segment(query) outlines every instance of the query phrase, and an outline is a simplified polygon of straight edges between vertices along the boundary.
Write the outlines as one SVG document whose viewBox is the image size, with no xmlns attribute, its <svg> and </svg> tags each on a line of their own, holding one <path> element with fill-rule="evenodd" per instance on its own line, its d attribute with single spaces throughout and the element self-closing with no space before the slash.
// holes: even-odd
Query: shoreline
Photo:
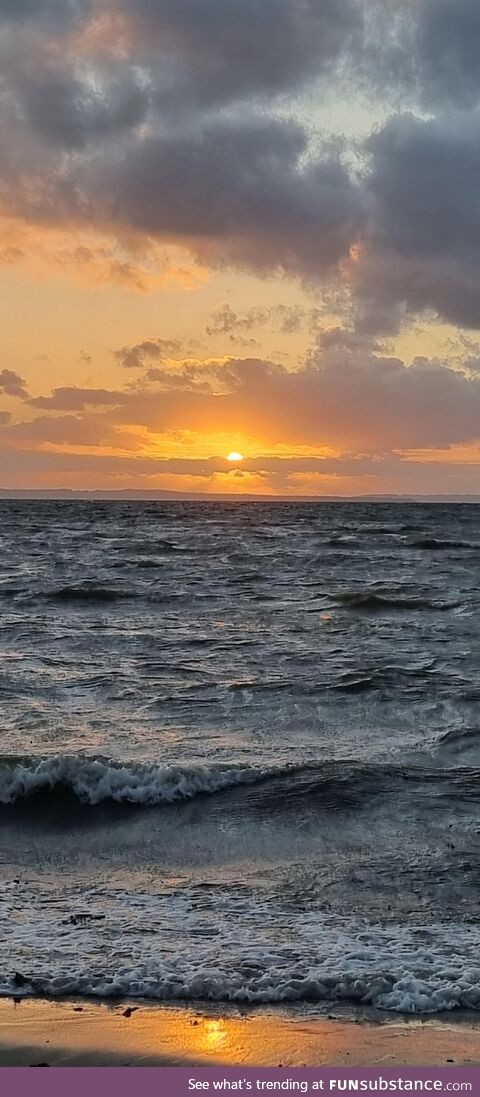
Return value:
<svg viewBox="0 0 480 1097">
<path fill-rule="evenodd" d="M 413 1066 L 480 1065 L 480 1016 L 417 1018 L 391 1017 L 372 1019 L 367 1016 L 317 1015 L 312 1011 L 258 1008 L 254 1012 L 220 1007 L 154 1005 L 136 1002 L 108 1005 L 85 1000 L 65 1000 L 23 999 L 15 1004 L 11 999 L 0 999 L 0 1066 L 236 1066 L 265 1067 L 409 1065 Z"/>
</svg>

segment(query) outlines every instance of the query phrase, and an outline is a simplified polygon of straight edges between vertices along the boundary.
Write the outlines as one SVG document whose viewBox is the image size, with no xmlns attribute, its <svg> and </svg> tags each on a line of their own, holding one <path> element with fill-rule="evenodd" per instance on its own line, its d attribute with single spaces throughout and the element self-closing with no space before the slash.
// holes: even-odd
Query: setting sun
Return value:
<svg viewBox="0 0 480 1097">
<path fill-rule="evenodd" d="M 238 452 L 234 451 L 227 456 L 227 460 L 230 462 L 235 463 L 241 462 L 244 460 L 243 455 Z"/>
</svg>

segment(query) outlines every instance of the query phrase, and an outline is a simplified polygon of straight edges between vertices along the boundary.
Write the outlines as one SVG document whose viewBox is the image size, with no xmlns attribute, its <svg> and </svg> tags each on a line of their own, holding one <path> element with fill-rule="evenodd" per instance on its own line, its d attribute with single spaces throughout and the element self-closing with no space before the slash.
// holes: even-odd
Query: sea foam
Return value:
<svg viewBox="0 0 480 1097">
<path fill-rule="evenodd" d="M 0 804 L 11 804 L 18 800 L 61 787 L 73 793 L 81 802 L 93 805 L 109 800 L 120 803 L 155 805 L 189 799 L 201 794 L 206 794 L 241 785 L 253 784 L 271 775 L 282 774 L 282 769 L 235 765 L 213 765 L 192 764 L 159 766 L 152 764 L 117 764 L 103 759 L 74 756 L 54 756 L 46 759 L 10 759 L 0 762 Z"/>
</svg>

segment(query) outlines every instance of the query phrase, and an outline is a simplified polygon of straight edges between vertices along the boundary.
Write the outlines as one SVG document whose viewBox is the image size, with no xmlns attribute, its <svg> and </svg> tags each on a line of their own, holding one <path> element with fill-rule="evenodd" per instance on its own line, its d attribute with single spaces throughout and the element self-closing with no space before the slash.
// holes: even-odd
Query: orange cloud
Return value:
<svg viewBox="0 0 480 1097">
<path fill-rule="evenodd" d="M 96 232 L 81 231 L 72 226 L 59 229 L 49 226 L 34 226 L 19 219 L 0 217 L 0 265 L 18 265 L 37 278 L 62 276 L 80 285 L 91 286 L 106 286 L 114 284 L 134 292 L 147 293 L 177 289 L 191 290 L 203 284 L 210 276 L 180 248 L 173 246 L 162 246 L 144 239 L 141 246 L 131 238 L 122 243 L 114 237 Z"/>
</svg>

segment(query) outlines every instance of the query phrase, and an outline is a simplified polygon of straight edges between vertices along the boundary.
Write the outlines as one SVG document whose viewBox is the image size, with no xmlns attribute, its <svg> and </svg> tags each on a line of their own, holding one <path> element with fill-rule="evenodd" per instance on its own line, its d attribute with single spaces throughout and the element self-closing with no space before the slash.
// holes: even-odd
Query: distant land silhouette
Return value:
<svg viewBox="0 0 480 1097">
<path fill-rule="evenodd" d="M 64 500 L 105 501 L 162 501 L 223 502 L 234 503 L 251 502 L 290 503 L 294 502 L 307 503 L 381 502 L 408 503 L 416 502 L 441 503 L 480 503 L 480 494 L 435 494 L 429 495 L 413 494 L 363 494 L 346 496 L 328 495 L 276 495 L 212 493 L 193 493 L 166 490 L 138 491 L 131 489 L 112 491 L 104 490 L 36 489 L 16 489 L 0 488 L 0 499 Z"/>
</svg>

